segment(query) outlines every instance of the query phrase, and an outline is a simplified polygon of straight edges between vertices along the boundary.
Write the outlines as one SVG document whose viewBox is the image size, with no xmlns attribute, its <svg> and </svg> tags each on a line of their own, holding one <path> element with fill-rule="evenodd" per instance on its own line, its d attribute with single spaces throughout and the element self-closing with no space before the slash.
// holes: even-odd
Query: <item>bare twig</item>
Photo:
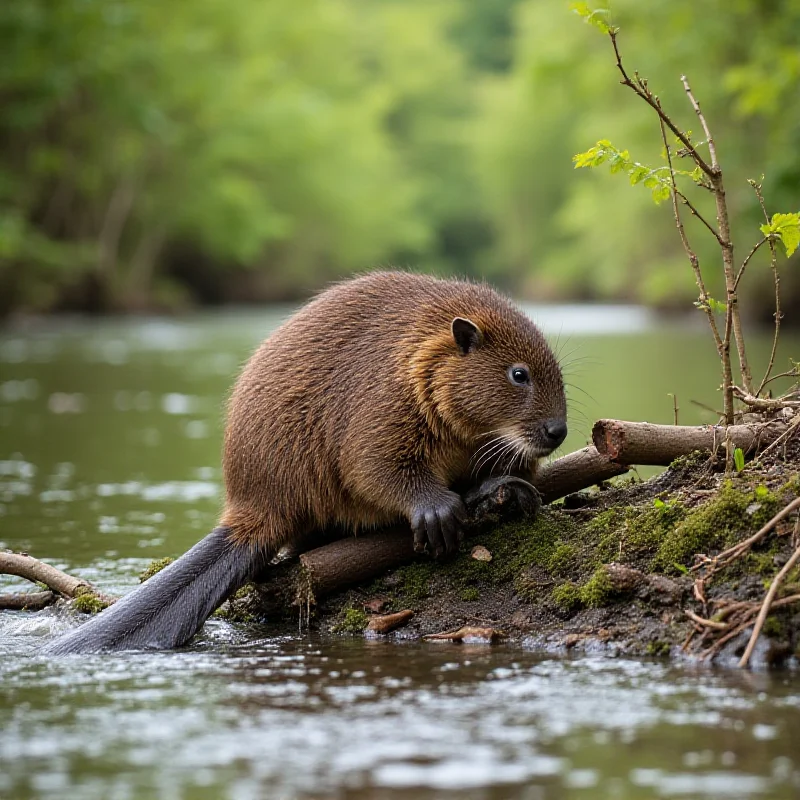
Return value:
<svg viewBox="0 0 800 800">
<path fill-rule="evenodd" d="M 733 389 L 735 396 L 746 405 L 755 410 L 766 411 L 770 411 L 779 410 L 785 408 L 800 408 L 800 400 L 797 401 L 784 398 L 760 398 L 749 394 L 739 387 L 734 385 Z"/>
<path fill-rule="evenodd" d="M 39 610 L 51 604 L 55 601 L 56 597 L 55 593 L 49 590 L 38 592 L 27 592 L 0 594 L 0 609 L 9 610 Z"/>
<path fill-rule="evenodd" d="M 729 344 L 731 328 L 736 343 L 742 380 L 746 390 L 752 394 L 752 380 L 746 354 L 735 285 L 734 262 L 734 251 L 731 235 L 722 172 L 717 158 L 716 147 L 705 117 L 685 75 L 680 77 L 685 91 L 704 130 L 711 159 L 711 172 L 709 176 L 713 189 L 716 207 L 719 238 L 722 252 L 727 295 L 726 334 L 723 344 Z M 732 423 L 732 418 L 728 418 L 728 423 Z M 727 384 L 724 390 L 729 391 Z"/>
<path fill-rule="evenodd" d="M 56 568 L 26 554 L 21 554 L 6 552 L 0 552 L 0 574 L 14 575 L 35 582 L 43 583 L 51 589 L 61 595 L 70 598 L 74 598 L 81 594 L 90 593 L 106 604 L 111 604 L 117 599 L 99 592 L 88 582 L 71 576 Z"/>
<path fill-rule="evenodd" d="M 680 189 L 675 188 L 674 190 L 679 199 L 688 207 L 692 215 L 700 221 L 711 233 L 720 245 L 724 244 L 717 231 L 713 227 L 698 210 Z"/>
<path fill-rule="evenodd" d="M 764 387 L 773 381 L 782 378 L 796 378 L 800 377 L 800 369 L 796 368 L 789 369 L 790 370 L 770 376 L 768 380 L 764 381 L 759 392 L 763 391 Z"/>
<path fill-rule="evenodd" d="M 677 395 L 673 393 L 670 393 L 669 396 L 671 396 L 673 401 L 673 409 L 674 425 L 677 426 L 679 425 L 679 408 L 678 404 Z"/>
<path fill-rule="evenodd" d="M 708 320 L 717 349 L 719 355 L 722 356 L 722 342 L 713 312 L 708 301 L 709 297 L 699 264 L 699 260 L 689 242 L 681 218 L 677 198 L 677 189 L 674 169 L 672 161 L 671 148 L 668 142 L 663 118 L 659 115 L 661 133 L 668 163 L 672 190 L 673 212 L 679 234 L 685 251 L 691 265 L 700 294 L 700 306 L 706 313 Z"/>
<path fill-rule="evenodd" d="M 752 634 L 745 651 L 740 660 L 738 666 L 742 668 L 746 667 L 759 637 L 765 621 L 768 615 L 774 599 L 782 581 L 786 575 L 795 565 L 800 558 L 800 548 L 797 548 L 790 558 L 778 573 L 772 582 L 763 602 L 754 626 Z"/>
<path fill-rule="evenodd" d="M 616 31 L 612 29 L 609 33 L 616 57 L 616 65 L 622 77 L 621 83 L 630 88 L 653 108 L 666 125 L 681 142 L 693 159 L 704 173 L 711 179 L 714 175 L 714 170 L 699 153 L 686 134 L 677 127 L 661 107 L 657 99 L 647 87 L 645 83 L 637 76 L 632 81 L 623 66 L 616 39 Z"/>
<path fill-rule="evenodd" d="M 772 236 L 767 237 L 770 253 L 770 259 L 775 291 L 775 310 L 774 314 L 775 324 L 775 329 L 770 357 L 765 374 L 755 394 L 760 395 L 769 378 L 771 372 L 773 368 L 779 339 L 780 325 L 782 317 L 780 298 L 780 277 L 777 265 L 777 257 L 775 243 Z M 763 197 L 761 184 L 754 181 L 749 181 L 755 192 L 767 223 L 769 223 L 769 217 Z"/>
<path fill-rule="evenodd" d="M 738 288 L 738 285 L 742 277 L 745 270 L 751 259 L 760 248 L 766 243 L 770 243 L 771 241 L 768 237 L 764 237 L 758 242 L 753 247 L 741 265 L 736 275 L 734 283 L 734 289 Z"/>
<path fill-rule="evenodd" d="M 686 609 L 684 613 L 694 622 L 702 627 L 718 630 L 726 630 L 730 627 L 727 623 L 706 619 L 701 617 L 690 610 Z"/>
<path fill-rule="evenodd" d="M 795 414 L 784 433 L 782 434 L 769 445 L 755 458 L 753 463 L 756 463 L 773 450 L 780 444 L 788 441 L 792 435 L 800 430 L 800 414 Z"/>
<path fill-rule="evenodd" d="M 691 568 L 694 570 L 705 568 L 704 577 L 708 578 L 712 574 L 741 556 L 762 539 L 781 521 L 796 509 L 800 508 L 800 496 L 792 501 L 774 516 L 758 531 L 750 537 L 742 541 L 711 558 L 705 557 L 699 563 Z"/>
</svg>

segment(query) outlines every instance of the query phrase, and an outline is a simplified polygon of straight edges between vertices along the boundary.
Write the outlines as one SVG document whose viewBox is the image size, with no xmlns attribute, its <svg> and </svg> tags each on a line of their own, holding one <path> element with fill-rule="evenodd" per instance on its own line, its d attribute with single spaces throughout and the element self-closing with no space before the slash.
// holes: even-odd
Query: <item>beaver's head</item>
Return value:
<svg viewBox="0 0 800 800">
<path fill-rule="evenodd" d="M 442 359 L 432 376 L 437 407 L 444 411 L 452 425 L 475 442 L 477 459 L 513 467 L 528 465 L 559 447 L 567 435 L 566 402 L 560 365 L 541 332 L 528 317 L 509 304 L 505 303 L 477 311 L 469 317 L 455 317 L 451 323 L 450 353 Z"/>
</svg>

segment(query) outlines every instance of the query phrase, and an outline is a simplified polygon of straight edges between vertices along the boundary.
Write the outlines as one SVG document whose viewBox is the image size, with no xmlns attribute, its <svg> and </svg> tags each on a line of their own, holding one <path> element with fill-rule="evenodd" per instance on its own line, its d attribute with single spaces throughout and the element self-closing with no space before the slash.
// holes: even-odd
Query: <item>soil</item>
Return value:
<svg viewBox="0 0 800 800">
<path fill-rule="evenodd" d="M 297 630 L 298 618 L 310 628 L 346 636 L 380 635 L 366 630 L 372 616 L 411 609 L 415 616 L 387 636 L 403 640 L 467 627 L 482 628 L 488 641 L 500 634 L 508 641 L 552 651 L 582 650 L 614 655 L 652 655 L 735 664 L 753 630 L 750 623 L 720 647 L 719 641 L 737 626 L 724 630 L 726 609 L 734 601 L 759 607 L 772 580 L 798 545 L 799 514 L 792 513 L 750 550 L 711 576 L 702 562 L 754 533 L 800 494 L 800 436 L 795 435 L 785 448 L 728 473 L 722 461 L 700 454 L 678 459 L 664 473 L 647 481 L 625 478 L 543 508 L 532 519 L 513 506 L 500 516 L 488 514 L 454 560 L 442 564 L 422 557 L 369 583 L 311 602 L 275 604 L 274 599 L 286 575 L 278 569 L 270 582 L 243 590 L 218 613 L 233 619 L 266 624 L 270 630 Z M 800 658 L 800 604 L 792 601 L 771 612 L 751 661 L 751 666 L 797 665 Z M 793 569 L 783 580 L 776 599 L 800 593 L 800 569 Z M 687 611 L 713 623 L 707 626 L 692 622 Z"/>
</svg>

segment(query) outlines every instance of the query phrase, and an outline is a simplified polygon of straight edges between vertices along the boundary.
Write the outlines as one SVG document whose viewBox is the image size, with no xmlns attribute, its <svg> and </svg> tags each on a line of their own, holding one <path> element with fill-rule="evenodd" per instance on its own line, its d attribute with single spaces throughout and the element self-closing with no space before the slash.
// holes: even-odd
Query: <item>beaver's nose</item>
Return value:
<svg viewBox="0 0 800 800">
<path fill-rule="evenodd" d="M 567 425 L 565 420 L 556 418 L 545 420 L 542 426 L 545 439 L 549 445 L 554 449 L 561 445 L 567 436 Z"/>
</svg>

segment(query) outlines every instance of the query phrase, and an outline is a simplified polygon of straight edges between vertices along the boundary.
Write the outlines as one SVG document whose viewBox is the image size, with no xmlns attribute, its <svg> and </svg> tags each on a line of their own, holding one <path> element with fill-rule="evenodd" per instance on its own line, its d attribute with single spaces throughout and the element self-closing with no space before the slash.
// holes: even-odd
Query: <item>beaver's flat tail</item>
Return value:
<svg viewBox="0 0 800 800">
<path fill-rule="evenodd" d="M 184 555 L 88 622 L 53 642 L 44 649 L 45 653 L 55 655 L 138 649 L 164 650 L 179 647 L 189 641 L 215 609 L 231 594 L 237 590 L 264 564 L 264 560 L 254 548 L 236 544 L 230 540 L 231 529 L 223 526 L 216 528 Z"/>
</svg>

